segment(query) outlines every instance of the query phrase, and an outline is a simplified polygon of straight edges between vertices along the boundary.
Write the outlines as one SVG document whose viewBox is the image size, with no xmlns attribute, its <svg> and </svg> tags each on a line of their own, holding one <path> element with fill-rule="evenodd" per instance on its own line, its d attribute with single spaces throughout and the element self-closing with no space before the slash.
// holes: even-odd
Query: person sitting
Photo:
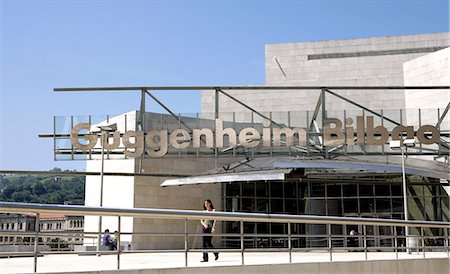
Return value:
<svg viewBox="0 0 450 274">
<path fill-rule="evenodd" d="M 116 244 L 112 239 L 110 234 L 109 229 L 106 229 L 104 233 L 103 240 L 103 246 L 105 246 L 109 248 L 109 250 L 116 250 L 117 248 Z"/>
<path fill-rule="evenodd" d="M 114 250 L 117 250 L 118 245 L 119 233 L 118 231 L 115 231 L 113 237 L 112 236 L 112 241 L 114 248 Z"/>
</svg>

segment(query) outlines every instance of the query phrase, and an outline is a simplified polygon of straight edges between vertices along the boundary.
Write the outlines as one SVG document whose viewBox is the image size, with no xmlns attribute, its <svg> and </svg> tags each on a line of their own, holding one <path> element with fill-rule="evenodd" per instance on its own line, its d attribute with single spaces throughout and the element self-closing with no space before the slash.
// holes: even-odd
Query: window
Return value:
<svg viewBox="0 0 450 274">
<path fill-rule="evenodd" d="M 374 203 L 374 199 L 372 198 L 361 198 L 360 201 L 360 212 L 363 213 L 370 213 L 375 212 Z"/>
<path fill-rule="evenodd" d="M 343 185 L 343 193 L 344 197 L 357 197 L 357 185 L 355 184 L 345 184 L 347 185 Z"/>
<path fill-rule="evenodd" d="M 375 184 L 375 192 L 376 196 L 390 196 L 390 186 L 385 184 Z"/>
<path fill-rule="evenodd" d="M 341 185 L 339 184 L 327 184 L 327 197 L 341 197 Z"/>
<path fill-rule="evenodd" d="M 250 182 L 245 182 L 243 183 L 242 184 L 242 196 L 245 197 L 253 197 L 255 196 L 255 192 L 254 183 Z"/>
<path fill-rule="evenodd" d="M 344 213 L 357 213 L 358 211 L 358 203 L 356 198 L 351 198 L 349 199 L 345 199 L 343 200 L 344 204 Z"/>
<path fill-rule="evenodd" d="M 320 183 L 314 182 L 310 184 L 311 186 L 311 197 L 325 197 L 325 185 L 324 183 Z"/>
<path fill-rule="evenodd" d="M 226 185 L 226 196 L 240 196 L 239 183 L 235 182 L 236 183 L 230 183 Z M 71 221 L 71 228 L 72 226 L 72 222 L 74 221 Z"/>
<path fill-rule="evenodd" d="M 270 182 L 270 195 L 273 199 L 274 197 L 278 198 L 282 198 L 283 196 L 283 186 L 282 182 L 273 181 L 275 182 Z"/>
<path fill-rule="evenodd" d="M 361 184 L 359 187 L 359 196 L 363 197 L 364 196 L 368 197 L 373 196 L 374 196 L 373 187 L 373 185 L 371 184 Z"/>
<path fill-rule="evenodd" d="M 289 181 L 284 183 L 284 197 L 287 198 L 296 198 L 296 194 L 297 192 L 296 187 L 297 183 L 295 182 Z"/>
<path fill-rule="evenodd" d="M 256 196 L 259 197 L 268 197 L 269 195 L 269 183 L 265 182 L 257 182 L 256 184 L 255 182 Z"/>
</svg>

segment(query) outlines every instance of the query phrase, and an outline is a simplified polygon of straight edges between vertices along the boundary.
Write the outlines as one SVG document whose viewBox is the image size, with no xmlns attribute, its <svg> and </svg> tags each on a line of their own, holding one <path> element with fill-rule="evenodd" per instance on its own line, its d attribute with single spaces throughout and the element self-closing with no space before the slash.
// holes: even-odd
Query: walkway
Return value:
<svg viewBox="0 0 450 274">
<path fill-rule="evenodd" d="M 47 255 L 38 258 L 38 272 L 44 273 L 112 270 L 117 269 L 117 255 L 104 255 L 100 257 L 94 256 L 81 256 L 71 254 L 67 255 Z M 122 254 L 120 257 L 120 263 L 121 269 L 150 269 L 173 268 L 183 268 L 185 263 L 184 258 L 184 253 L 178 253 Z M 253 252 L 244 254 L 245 265 L 280 264 L 289 263 L 289 254 L 286 252 Z M 200 262 L 202 256 L 201 253 L 189 253 L 189 267 L 229 266 L 241 264 L 241 253 L 221 253 L 218 261 L 212 261 L 205 263 Z M 0 258 L 0 273 L 29 273 L 33 272 L 33 257 L 27 257 L 23 258 Z M 298 252 L 292 254 L 292 263 L 329 262 L 330 258 L 330 254 L 325 252 Z M 332 254 L 333 256 L 333 262 L 346 261 L 365 261 L 365 252 L 336 252 Z M 368 260 L 395 260 L 396 256 L 395 252 L 367 252 Z M 419 259 L 423 258 L 423 253 L 412 253 L 414 254 L 398 253 L 399 259 Z M 426 258 L 448 258 L 447 252 L 426 252 Z M 211 253 L 210 259 L 214 257 Z"/>
</svg>

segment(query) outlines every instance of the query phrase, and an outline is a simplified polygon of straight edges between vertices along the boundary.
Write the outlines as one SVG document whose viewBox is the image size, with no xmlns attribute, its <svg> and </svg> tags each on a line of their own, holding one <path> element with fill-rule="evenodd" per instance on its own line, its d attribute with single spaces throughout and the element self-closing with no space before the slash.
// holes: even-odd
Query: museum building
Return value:
<svg viewBox="0 0 450 274">
<path fill-rule="evenodd" d="M 265 50 L 266 84 L 259 86 L 231 87 L 203 87 L 201 94 L 201 113 L 193 114 L 156 113 L 146 112 L 145 105 L 139 110 L 116 116 L 100 117 L 83 116 L 55 117 L 55 136 L 70 133 L 71 137 L 55 137 L 55 159 L 60 160 L 87 160 L 87 172 L 100 170 L 99 151 L 106 148 L 105 172 L 129 172 L 136 176 L 105 176 L 102 194 L 99 176 L 86 176 L 86 206 L 98 206 L 102 195 L 102 206 L 129 208 L 167 208 L 200 210 L 204 199 L 212 199 L 217 210 L 235 212 L 280 213 L 369 218 L 404 219 L 403 173 L 406 181 L 408 220 L 450 221 L 449 179 L 450 90 L 450 33 L 426 34 L 267 45 Z M 184 232 L 182 221 L 123 218 L 120 230 L 135 232 Z M 316 247 L 325 246 L 326 225 L 292 225 L 292 233 L 300 235 L 293 243 L 293 247 Z M 126 235 L 136 249 L 183 247 L 183 239 Z M 405 235 L 401 228 L 368 226 L 364 232 L 361 227 L 347 225 L 332 226 L 333 235 L 348 235 L 351 230 L 368 235 Z M 245 223 L 244 232 L 275 235 L 288 233 L 285 224 Z M 286 247 L 286 240 L 279 237 L 248 237 L 244 243 L 249 247 Z M 113 123 L 118 127 L 101 146 L 96 134 L 87 136 L 95 126 Z M 392 238 L 375 237 L 367 241 L 369 246 L 389 247 L 394 245 Z M 222 222 L 219 228 L 224 233 L 239 233 L 239 222 Z M 84 228 L 87 232 L 98 231 L 98 217 L 86 216 Z M 233 237 L 215 237 L 223 247 L 236 247 L 238 243 Z M 114 217 L 105 217 L 102 229 L 116 230 L 118 222 Z M 153 98 L 152 90 L 177 89 L 173 87 L 160 88 L 142 87 L 137 90 Z M 425 233 L 438 237 L 448 232 L 437 229 Z M 332 242 L 337 246 L 347 246 L 345 237 Z M 193 222 L 189 224 L 189 231 L 197 231 L 200 224 Z M 189 244 L 198 245 L 200 241 L 193 236 Z M 410 235 L 419 235 L 419 231 L 410 230 Z M 200 87 L 182 88 L 194 90 Z"/>
</svg>

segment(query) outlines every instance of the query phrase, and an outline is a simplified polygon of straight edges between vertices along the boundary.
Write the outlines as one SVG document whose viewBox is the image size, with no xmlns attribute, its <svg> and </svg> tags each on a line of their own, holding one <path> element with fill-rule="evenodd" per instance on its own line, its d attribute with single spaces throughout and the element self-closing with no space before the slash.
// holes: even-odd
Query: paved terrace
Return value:
<svg viewBox="0 0 450 274">
<path fill-rule="evenodd" d="M 120 254 L 120 269 L 125 273 L 180 273 L 184 269 L 189 273 L 199 273 L 202 269 L 197 268 L 214 267 L 214 273 L 226 273 L 235 272 L 231 266 L 241 266 L 241 253 L 221 253 L 218 261 L 212 261 L 201 263 L 201 253 L 188 253 L 188 268 L 185 268 L 185 258 L 183 252 L 169 253 Z M 307 269 L 324 267 L 338 270 L 339 266 L 343 265 L 342 262 L 346 262 L 347 267 L 353 262 L 362 262 L 373 271 L 368 273 L 377 273 L 382 272 L 374 269 L 376 265 L 369 262 L 380 261 L 379 267 L 388 267 L 385 261 L 392 262 L 401 262 L 405 267 L 405 273 L 425 273 L 416 266 L 411 269 L 405 266 L 417 265 L 417 261 L 424 261 L 423 253 L 414 252 L 410 254 L 399 252 L 397 261 L 395 252 L 367 252 L 368 261 L 365 261 L 365 252 L 332 252 L 333 263 L 330 263 L 330 252 L 300 252 L 292 253 L 292 265 L 302 273 L 326 273 L 322 271 L 313 272 Z M 63 272 L 67 273 L 82 272 L 117 272 L 117 255 L 87 256 L 80 256 L 73 254 L 66 255 L 46 255 L 38 258 L 37 273 L 56 273 Z M 289 263 L 289 252 L 251 252 L 244 255 L 245 265 L 241 272 L 271 273 L 271 268 L 276 269 Z M 14 258 L 0 258 L 0 273 L 32 273 L 34 257 L 16 257 Z M 440 262 L 447 262 L 445 268 L 447 272 L 437 269 L 439 272 L 427 271 L 427 273 L 449 273 L 450 260 L 447 252 L 426 252 L 426 261 L 438 267 L 433 258 L 441 258 Z M 264 271 L 251 269 L 256 265 L 272 265 Z M 397 268 L 392 273 L 400 273 Z M 156 271 L 144 271 L 151 268 Z M 333 273 L 341 273 L 341 270 Z M 131 270 L 140 270 L 135 272 Z"/>
</svg>

